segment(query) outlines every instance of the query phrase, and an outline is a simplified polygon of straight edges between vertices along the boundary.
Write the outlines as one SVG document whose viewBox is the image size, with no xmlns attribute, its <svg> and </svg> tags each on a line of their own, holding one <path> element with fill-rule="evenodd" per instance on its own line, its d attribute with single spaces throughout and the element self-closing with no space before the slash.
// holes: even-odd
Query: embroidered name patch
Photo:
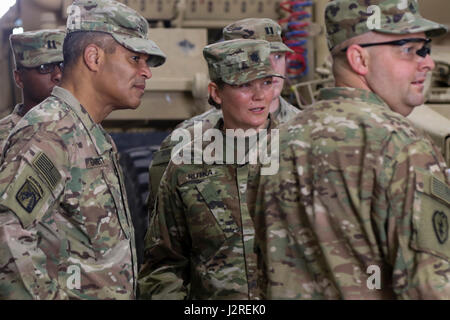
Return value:
<svg viewBox="0 0 450 320">
<path fill-rule="evenodd" d="M 87 158 L 85 159 L 86 167 L 89 169 L 103 166 L 105 165 L 105 161 L 104 161 L 103 157 L 100 157 L 96 158 Z"/>
<path fill-rule="evenodd" d="M 214 174 L 213 170 L 206 170 L 208 171 L 204 171 L 190 174 L 187 175 L 187 179 L 190 180 L 195 180 L 211 176 Z"/>
<path fill-rule="evenodd" d="M 19 190 L 16 195 L 16 199 L 25 211 L 31 214 L 37 204 L 42 198 L 43 191 L 40 185 L 33 177 L 29 176 L 25 182 Z"/>
</svg>

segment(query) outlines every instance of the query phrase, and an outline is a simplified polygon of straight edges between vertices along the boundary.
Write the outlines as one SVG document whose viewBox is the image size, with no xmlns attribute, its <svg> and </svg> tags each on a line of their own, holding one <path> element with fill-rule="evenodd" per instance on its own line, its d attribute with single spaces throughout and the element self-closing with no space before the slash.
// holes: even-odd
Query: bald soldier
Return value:
<svg viewBox="0 0 450 320">
<path fill-rule="evenodd" d="M 152 75 L 149 68 L 161 65 L 165 60 L 165 56 L 154 42 L 148 39 L 148 22 L 137 12 L 118 2 L 106 0 L 75 0 L 71 7 L 67 22 L 67 33 L 63 48 L 65 65 L 61 85 L 54 88 L 51 96 L 26 114 L 8 137 L 0 173 L 0 299 L 135 299 L 137 266 L 133 225 L 127 203 L 121 170 L 119 166 L 116 146 L 100 124 L 113 110 L 127 108 L 135 109 L 139 106 L 148 80 Z"/>
<path fill-rule="evenodd" d="M 286 70 L 286 52 L 294 52 L 283 43 L 281 35 L 282 31 L 281 27 L 273 20 L 266 18 L 249 18 L 234 22 L 223 29 L 223 36 L 225 40 L 243 39 L 264 40 L 269 42 L 271 51 L 270 59 L 272 66 L 277 73 L 285 76 Z M 153 156 L 153 160 L 149 168 L 149 197 L 148 202 L 149 212 L 151 212 L 162 176 L 170 160 L 172 150 L 179 142 L 178 140 L 172 141 L 172 133 L 162 143 L 159 150 Z M 290 119 L 300 112 L 299 109 L 289 104 L 281 95 L 284 83 L 284 78 L 275 77 L 273 85 L 274 87 L 274 96 L 270 107 L 270 111 L 274 119 L 279 123 L 283 123 Z M 209 102 L 215 107 L 202 114 L 187 120 L 178 125 L 175 129 L 187 129 L 193 131 L 193 126 L 196 121 L 201 121 L 204 129 L 214 127 L 218 120 L 222 118 L 222 109 L 210 99 Z"/>
<path fill-rule="evenodd" d="M 446 166 L 440 151 L 405 118 L 414 107 L 424 102 L 423 84 L 426 74 L 435 67 L 430 55 L 430 37 L 446 33 L 446 27 L 420 17 L 417 1 L 383 0 L 358 1 L 354 0 L 335 0 L 327 5 L 325 15 L 329 47 L 333 57 L 333 71 L 337 87 L 320 91 L 320 101 L 304 111 L 302 115 L 280 127 L 280 170 L 277 175 L 260 177 L 254 218 L 257 244 L 261 251 L 259 267 L 263 272 L 259 282 L 267 299 L 450 299 L 450 250 L 449 229 L 450 207 L 450 186 L 445 174 Z"/>
<path fill-rule="evenodd" d="M 41 102 L 49 96 L 54 86 L 59 84 L 61 80 L 63 64 L 63 57 L 62 48 L 65 35 L 65 32 L 58 30 L 41 30 L 39 31 L 32 31 L 19 34 L 12 34 L 10 37 L 10 44 L 13 52 L 15 68 L 14 73 L 15 84 L 22 90 L 22 103 L 16 105 L 12 113 L 6 117 L 0 120 L 0 152 L 3 148 L 2 146 L 12 129 L 23 116 L 32 108 Z"/>
</svg>

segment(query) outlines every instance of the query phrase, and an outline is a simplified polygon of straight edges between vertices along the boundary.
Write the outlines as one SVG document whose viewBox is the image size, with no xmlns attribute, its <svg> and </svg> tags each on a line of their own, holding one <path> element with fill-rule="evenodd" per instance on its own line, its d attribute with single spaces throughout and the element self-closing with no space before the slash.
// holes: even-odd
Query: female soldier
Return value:
<svg viewBox="0 0 450 320">
<path fill-rule="evenodd" d="M 269 107 L 274 95 L 272 80 L 274 76 L 282 77 L 272 69 L 270 62 L 270 43 L 263 40 L 248 40 L 241 39 L 226 41 L 204 47 L 204 56 L 208 63 L 211 81 L 208 88 L 211 102 L 221 106 L 223 115 L 214 126 L 221 134 L 223 143 L 223 156 L 215 156 L 212 164 L 175 164 L 173 159 L 169 164 L 161 183 L 146 239 L 145 260 L 139 276 L 139 288 L 142 299 L 258 299 L 256 281 L 256 256 L 253 251 L 253 242 L 254 230 L 247 206 L 246 193 L 250 167 L 249 161 L 229 163 L 225 154 L 230 150 L 224 146 L 231 143 L 234 148 L 236 139 L 227 137 L 232 130 L 241 129 L 251 131 L 274 128 L 276 124 L 269 116 Z M 206 143 L 201 149 L 205 151 Z"/>
</svg>

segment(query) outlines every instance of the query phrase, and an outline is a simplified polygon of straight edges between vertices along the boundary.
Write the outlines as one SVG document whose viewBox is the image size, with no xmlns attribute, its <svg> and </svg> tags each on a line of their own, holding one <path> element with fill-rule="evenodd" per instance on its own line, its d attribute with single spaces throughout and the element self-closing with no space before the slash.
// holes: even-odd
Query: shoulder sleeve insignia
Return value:
<svg viewBox="0 0 450 320">
<path fill-rule="evenodd" d="M 21 188 L 19 190 L 16 195 L 16 199 L 25 211 L 31 214 L 37 204 L 41 199 L 44 192 L 42 188 L 38 182 L 33 177 L 29 176 L 25 181 Z"/>
<path fill-rule="evenodd" d="M 448 186 L 438 178 L 432 175 L 420 172 L 416 172 L 416 185 L 414 197 L 414 202 L 412 205 L 412 220 L 414 231 L 412 234 L 414 240 L 411 244 L 414 249 L 432 254 L 443 258 L 450 261 L 449 228 L 450 204 L 449 199 L 450 195 Z"/>
<path fill-rule="evenodd" d="M 25 162 L 16 173 L 13 180 L 6 188 L 0 200 L 0 204 L 13 212 L 18 218 L 25 229 L 32 225 L 35 221 L 40 221 L 54 202 L 55 199 L 42 175 L 38 173 L 36 169 L 27 163 Z"/>
<path fill-rule="evenodd" d="M 447 241 L 449 228 L 447 215 L 442 211 L 435 211 L 433 215 L 433 225 L 435 233 L 440 244 L 444 244 Z"/>
<path fill-rule="evenodd" d="M 47 183 L 51 190 L 54 190 L 60 181 L 61 180 L 61 176 L 51 160 L 45 154 L 41 152 L 38 156 L 33 159 L 32 164 L 37 171 L 44 179 Z"/>
</svg>

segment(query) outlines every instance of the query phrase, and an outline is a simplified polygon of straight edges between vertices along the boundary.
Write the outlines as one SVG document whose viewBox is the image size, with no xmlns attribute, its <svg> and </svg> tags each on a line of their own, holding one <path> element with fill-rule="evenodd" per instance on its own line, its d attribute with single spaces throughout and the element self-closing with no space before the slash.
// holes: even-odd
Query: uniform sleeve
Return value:
<svg viewBox="0 0 450 320">
<path fill-rule="evenodd" d="M 138 282 L 139 286 L 140 299 L 167 299 L 171 300 L 180 299 L 185 299 L 187 295 L 187 288 L 189 269 L 189 251 L 187 247 L 190 242 L 185 221 L 183 215 L 184 212 L 183 205 L 176 188 L 171 186 L 168 179 L 173 180 L 170 173 L 170 164 L 161 183 L 156 202 L 154 211 L 151 218 L 145 241 L 145 253 L 143 266 L 139 274 Z"/>
<path fill-rule="evenodd" d="M 44 130 L 35 132 L 30 132 L 35 129 L 31 127 L 24 129 L 9 140 L 0 169 L 0 299 L 64 299 L 68 296 L 61 291 L 55 278 L 58 274 L 50 276 L 47 269 L 52 253 L 42 249 L 42 233 L 45 232 L 42 222 L 51 220 L 51 212 L 64 187 L 66 173 L 62 168 L 68 161 L 66 157 L 67 152 L 60 138 L 53 133 Z"/>
<path fill-rule="evenodd" d="M 393 267 L 393 288 L 398 298 L 407 299 L 450 299 L 450 248 L 449 231 L 450 209 L 450 189 L 445 173 L 445 163 L 441 156 L 434 151 L 429 143 L 422 141 L 418 141 L 402 149 L 392 161 L 392 175 L 387 184 L 387 226 L 388 258 L 391 262 Z"/>
<path fill-rule="evenodd" d="M 190 140 L 176 140 L 172 141 L 173 136 L 175 131 L 164 139 L 158 151 L 154 153 L 152 161 L 149 167 L 149 195 L 147 201 L 148 210 L 150 217 L 154 207 L 155 203 L 161 181 L 165 171 L 171 159 L 171 155 L 172 151 L 176 146 L 180 147 L 180 146 L 190 142 Z"/>
<path fill-rule="evenodd" d="M 147 205 L 149 213 L 153 211 L 160 183 L 163 175 L 170 161 L 171 151 L 173 146 L 170 143 L 170 135 L 163 142 L 159 150 L 154 153 L 152 161 L 149 167 L 149 195 L 147 201 Z"/>
</svg>

